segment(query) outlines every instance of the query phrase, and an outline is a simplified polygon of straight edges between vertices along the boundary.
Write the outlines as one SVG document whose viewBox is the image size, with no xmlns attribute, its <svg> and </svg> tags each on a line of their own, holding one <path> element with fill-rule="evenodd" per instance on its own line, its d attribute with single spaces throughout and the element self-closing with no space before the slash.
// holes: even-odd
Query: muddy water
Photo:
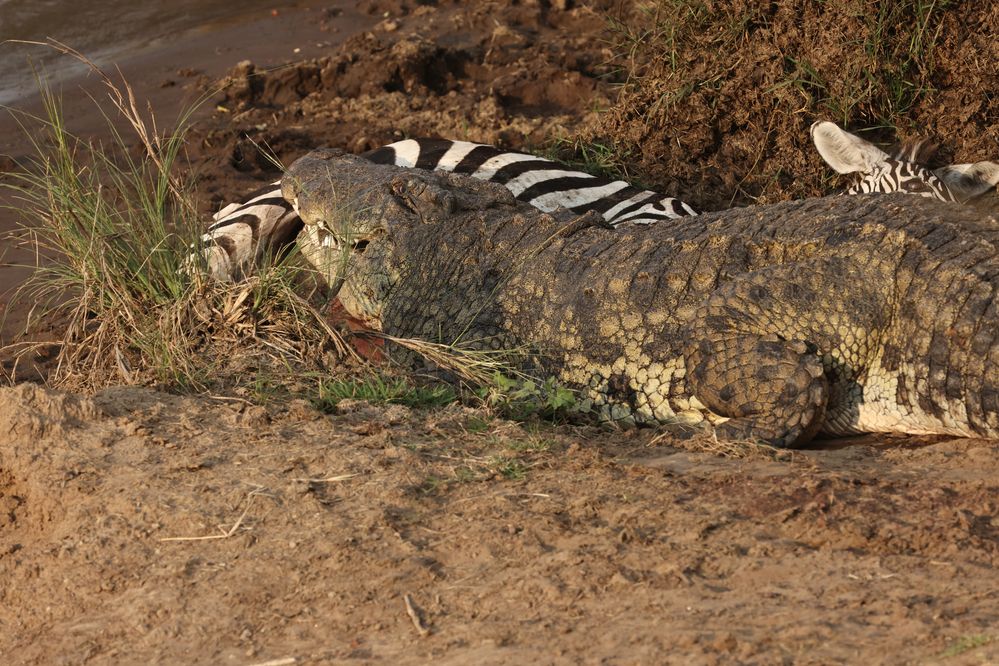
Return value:
<svg viewBox="0 0 999 666">
<path fill-rule="evenodd" d="M 41 40 L 52 37 L 79 50 L 103 65 L 117 58 L 140 53 L 191 32 L 214 30 L 223 25 L 260 18 L 299 4 L 285 0 L 243 0 L 236 4 L 228 0 L 171 0 L 167 2 L 138 2 L 130 0 L 0 0 L 0 105 L 36 91 L 32 63 L 50 78 L 61 79 L 82 70 L 79 65 L 43 47 L 3 43 L 7 40 Z"/>
</svg>

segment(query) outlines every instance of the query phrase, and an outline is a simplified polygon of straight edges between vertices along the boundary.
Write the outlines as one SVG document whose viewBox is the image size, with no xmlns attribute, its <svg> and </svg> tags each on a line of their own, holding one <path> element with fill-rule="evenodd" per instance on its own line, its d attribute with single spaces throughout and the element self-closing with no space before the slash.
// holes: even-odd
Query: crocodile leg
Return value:
<svg viewBox="0 0 999 666">
<path fill-rule="evenodd" d="M 712 411 L 730 419 L 716 426 L 717 436 L 727 440 L 760 440 L 776 446 L 798 446 L 810 440 L 821 427 L 829 394 L 829 383 L 820 360 L 813 348 L 801 340 L 783 341 L 777 336 L 760 336 L 751 334 L 710 341 L 704 340 L 687 356 L 688 380 L 695 395 Z"/>
<path fill-rule="evenodd" d="M 690 391 L 713 412 L 730 419 L 717 426 L 719 438 L 760 440 L 780 447 L 799 446 L 809 441 L 823 426 L 829 415 L 843 416 L 863 400 L 861 382 L 890 319 L 891 294 L 883 287 L 888 281 L 871 278 L 880 271 L 878 260 L 824 257 L 770 268 L 740 276 L 718 287 L 698 309 L 686 331 L 688 341 L 684 353 Z M 821 280 L 842 286 L 836 292 L 822 288 Z"/>
</svg>

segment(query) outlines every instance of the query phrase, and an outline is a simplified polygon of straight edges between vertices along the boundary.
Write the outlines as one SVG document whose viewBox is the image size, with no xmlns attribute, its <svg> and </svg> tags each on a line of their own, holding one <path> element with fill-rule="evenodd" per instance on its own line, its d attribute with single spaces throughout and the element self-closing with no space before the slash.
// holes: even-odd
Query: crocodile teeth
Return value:
<svg viewBox="0 0 999 666">
<path fill-rule="evenodd" d="M 329 249 L 335 249 L 346 246 L 352 251 L 363 252 L 369 243 L 369 239 L 362 238 L 353 240 L 345 239 L 341 239 L 333 232 L 321 224 L 314 226 L 314 237 L 321 247 Z"/>
<path fill-rule="evenodd" d="M 335 235 L 323 225 L 317 225 L 315 233 L 317 239 L 321 247 L 326 248 L 337 248 L 340 244 Z"/>
</svg>

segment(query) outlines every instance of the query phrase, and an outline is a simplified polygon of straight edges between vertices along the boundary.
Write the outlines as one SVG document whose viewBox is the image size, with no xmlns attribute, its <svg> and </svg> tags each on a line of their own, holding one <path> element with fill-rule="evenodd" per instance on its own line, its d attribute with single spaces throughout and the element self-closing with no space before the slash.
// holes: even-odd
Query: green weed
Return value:
<svg viewBox="0 0 999 666">
<path fill-rule="evenodd" d="M 478 479 L 475 471 L 468 467 L 458 467 L 453 472 L 455 482 L 460 483 L 468 483 Z"/>
<path fill-rule="evenodd" d="M 487 432 L 492 426 L 491 420 L 475 416 L 471 416 L 465 420 L 465 427 L 468 432 L 473 433 L 480 433 Z"/>
<path fill-rule="evenodd" d="M 541 452 L 548 452 L 555 445 L 553 440 L 541 437 L 531 437 L 527 439 L 514 441 L 508 444 L 508 447 L 511 451 L 536 453 Z"/>
<path fill-rule="evenodd" d="M 525 420 L 533 416 L 554 420 L 563 420 L 576 410 L 577 402 L 575 393 L 558 384 L 554 378 L 547 379 L 542 385 L 529 378 L 511 377 L 498 372 L 493 375 L 488 385 L 479 389 L 479 396 L 487 406 L 497 410 L 502 416 L 516 420 Z"/>
<path fill-rule="evenodd" d="M 940 655 L 941 658 L 949 658 L 957 656 L 971 650 L 990 644 L 995 638 L 986 634 L 965 635 L 959 638 L 943 652 Z"/>
<path fill-rule="evenodd" d="M 158 134 L 152 112 L 141 113 L 128 82 L 116 83 L 78 53 L 66 51 L 84 60 L 103 78 L 114 110 L 124 118 L 143 150 L 138 156 L 117 124 L 107 115 L 111 145 L 84 141 L 67 131 L 59 99 L 42 86 L 44 118 L 18 117 L 34 144 L 35 154 L 8 184 L 29 240 L 38 249 L 39 266 L 14 297 L 34 304 L 29 326 L 46 317 L 59 317 L 69 323 L 60 344 L 57 369 L 49 381 L 94 389 L 114 383 L 155 383 L 182 390 L 202 390 L 223 380 L 223 368 L 236 367 L 236 375 L 253 376 L 252 371 L 268 364 L 284 370 L 294 363 L 315 367 L 329 347 L 344 354 L 346 347 L 313 306 L 295 292 L 304 277 L 300 262 L 292 255 L 268 263 L 247 280 L 233 285 L 207 278 L 199 242 L 204 223 L 195 206 L 192 184 L 179 175 L 191 110 L 181 116 L 176 130 Z"/>
<path fill-rule="evenodd" d="M 600 177 L 633 181 L 628 170 L 630 151 L 619 149 L 609 142 L 589 141 L 578 137 L 574 138 L 559 136 L 552 139 L 542 153 L 544 157 L 555 160 L 572 168 Z"/>
<path fill-rule="evenodd" d="M 446 489 L 448 481 L 436 476 L 430 475 L 423 480 L 416 489 L 422 494 L 427 495 L 436 494 Z"/>
<path fill-rule="evenodd" d="M 521 461 L 516 459 L 498 459 L 494 466 L 496 471 L 505 478 L 509 480 L 522 480 L 526 478 L 529 467 Z"/>
<path fill-rule="evenodd" d="M 856 124 L 859 120 L 873 126 L 896 128 L 903 124 L 905 116 L 921 99 L 935 90 L 930 83 L 935 66 L 935 51 L 942 24 L 940 18 L 951 2 L 947 0 L 904 0 L 900 2 L 876 3 L 859 3 L 853 14 L 865 25 L 853 53 L 836 71 L 823 74 L 809 63 L 790 54 L 785 56 L 785 78 L 768 89 L 770 93 L 785 88 L 797 89 L 802 95 L 805 107 L 832 117 L 842 124 Z"/>
<path fill-rule="evenodd" d="M 458 396 L 454 389 L 448 385 L 418 386 L 403 378 L 389 378 L 377 375 L 364 378 L 329 379 L 319 383 L 317 393 L 313 399 L 314 406 L 324 411 L 334 411 L 340 401 L 346 399 L 355 399 L 364 400 L 374 404 L 397 404 L 410 407 L 427 409 L 438 408 L 456 401 Z"/>
</svg>

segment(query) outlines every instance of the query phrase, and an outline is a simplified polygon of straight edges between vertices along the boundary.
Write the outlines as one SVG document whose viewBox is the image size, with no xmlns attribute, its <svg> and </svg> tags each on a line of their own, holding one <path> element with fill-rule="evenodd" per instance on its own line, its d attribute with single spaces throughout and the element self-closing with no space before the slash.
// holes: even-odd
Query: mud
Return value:
<svg viewBox="0 0 999 666">
<path fill-rule="evenodd" d="M 515 423 L 457 405 L 431 412 L 348 400 L 329 416 L 300 401 L 262 406 L 244 397 L 181 397 L 138 387 L 113 388 L 86 398 L 25 383 L 0 392 L 0 657 L 12 664 L 89 663 L 684 663 L 993 663 L 999 661 L 998 444 L 974 440 L 871 438 L 829 442 L 786 459 L 737 459 L 656 444 L 655 433 Z M 667 120 L 648 103 L 616 97 L 625 76 L 612 59 L 608 17 L 629 18 L 621 2 L 521 1 L 477 3 L 370 0 L 350 9 L 318 9 L 301 18 L 303 29 L 325 34 L 331 44 L 307 60 L 281 65 L 251 45 L 230 53 L 226 86 L 200 113 L 189 147 L 206 214 L 278 175 L 256 146 L 269 146 L 286 164 L 318 144 L 361 151 L 408 135 L 446 136 L 521 148 L 545 146 L 555 137 L 586 137 L 630 148 L 641 178 L 705 207 L 810 193 L 833 185 L 807 141 L 808 116 L 788 97 L 726 83 L 732 103 L 722 108 L 695 94 Z M 954 63 L 946 99 L 967 99 L 966 114 L 942 105 L 934 121 L 958 159 L 997 157 L 981 137 L 994 136 L 994 111 Z M 175 75 L 194 67 L 178 43 L 168 64 L 157 63 L 157 99 L 218 91 L 213 74 Z M 791 31 L 799 20 L 782 14 L 770 26 Z M 964 5 L 989 26 L 988 4 Z M 761 172 L 780 186 L 761 188 Z M 778 109 L 774 127 L 759 120 Z M 993 48 L 970 39 L 963 48 Z"/>
<path fill-rule="evenodd" d="M 360 10 L 381 19 L 371 30 L 355 34 L 328 55 L 292 67 L 269 70 L 248 59 L 233 68 L 224 82 L 227 88 L 212 101 L 219 112 L 200 128 L 203 144 L 212 148 L 203 155 L 205 190 L 211 203 L 231 200 L 236 189 L 250 190 L 262 180 L 276 177 L 281 170 L 261 153 L 262 146 L 287 165 L 315 146 L 329 145 L 359 153 L 407 136 L 435 136 L 475 141 L 516 149 L 546 148 L 555 137 L 571 138 L 597 119 L 596 110 L 609 106 L 614 82 L 610 48 L 604 38 L 610 2 L 596 2 L 574 7 L 572 3 L 525 2 L 479 3 L 446 2 L 426 3 L 392 0 L 361 3 Z M 332 26 L 339 15 L 328 18 Z"/>
</svg>

